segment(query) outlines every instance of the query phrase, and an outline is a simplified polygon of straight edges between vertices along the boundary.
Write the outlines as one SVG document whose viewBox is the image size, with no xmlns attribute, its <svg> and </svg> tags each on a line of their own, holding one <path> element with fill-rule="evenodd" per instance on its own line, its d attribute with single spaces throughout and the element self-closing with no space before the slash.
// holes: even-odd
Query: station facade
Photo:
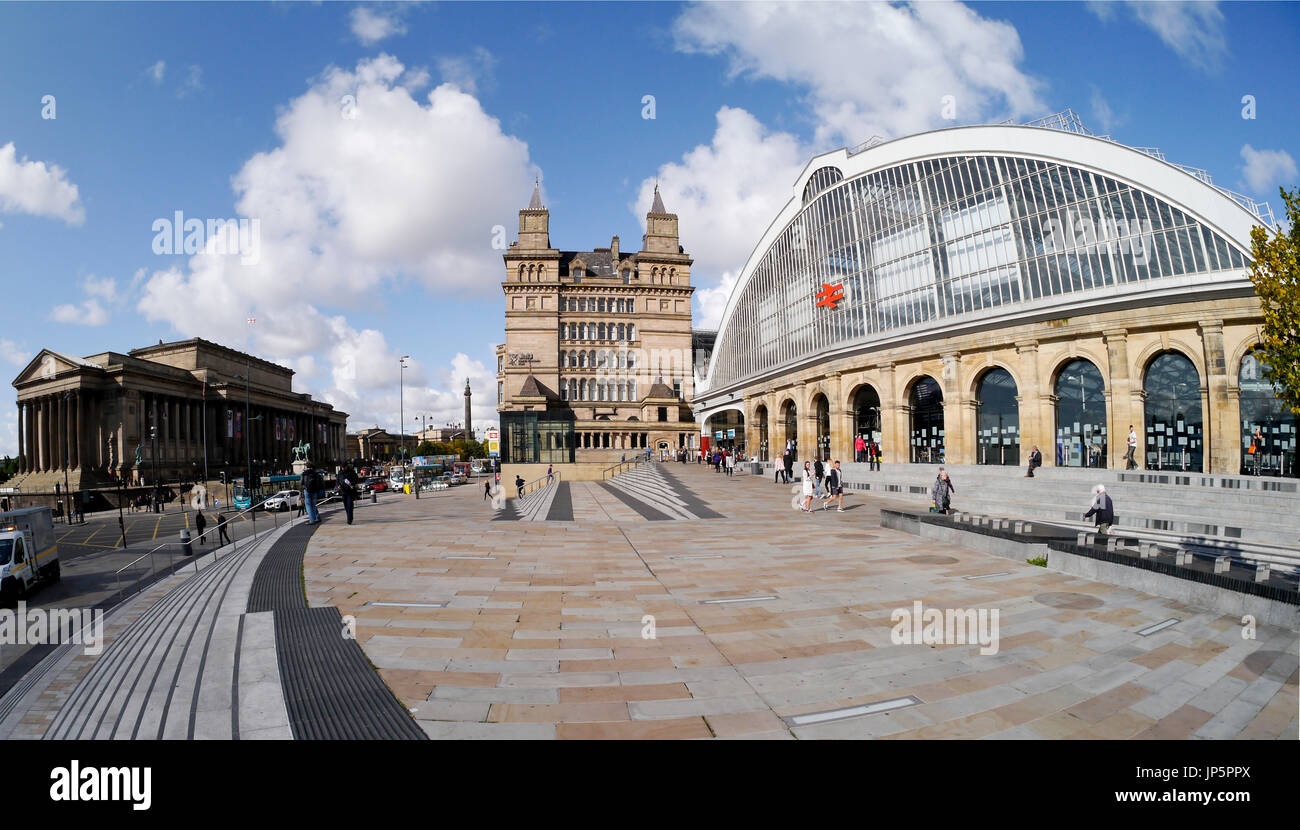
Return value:
<svg viewBox="0 0 1300 830">
<path fill-rule="evenodd" d="M 715 435 L 723 423 L 744 437 L 743 450 L 766 461 L 777 458 L 788 444 L 799 458 L 855 459 L 857 436 L 879 444 L 885 462 L 1023 465 L 1036 445 L 1048 465 L 1124 468 L 1130 425 L 1139 437 L 1134 460 L 1145 469 L 1296 476 L 1296 420 L 1265 382 L 1257 353 L 1263 315 L 1248 276 L 1251 227 L 1273 224 L 1266 207 L 1214 185 L 1208 173 L 1170 163 L 1155 149 L 1130 147 L 1091 134 L 1069 112 L 1033 124 L 952 128 L 830 153 L 812 159 L 747 263 L 728 301 L 707 374 L 698 386 L 696 411 L 703 435 Z M 1257 428 L 1263 438 L 1257 453 L 1248 452 Z"/>
</svg>

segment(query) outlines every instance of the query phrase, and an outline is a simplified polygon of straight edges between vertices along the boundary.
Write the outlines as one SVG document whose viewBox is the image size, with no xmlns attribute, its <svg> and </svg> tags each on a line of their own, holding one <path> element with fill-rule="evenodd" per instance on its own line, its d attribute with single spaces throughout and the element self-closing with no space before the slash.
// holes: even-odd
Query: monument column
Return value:
<svg viewBox="0 0 1300 830">
<path fill-rule="evenodd" d="M 25 467 L 26 463 L 24 436 L 24 408 L 22 402 L 17 402 L 18 416 L 18 465 L 17 469 L 18 473 L 26 473 Z"/>
<path fill-rule="evenodd" d="M 79 468 L 81 459 L 79 442 L 81 425 L 79 417 L 80 396 L 79 392 L 73 392 L 70 398 L 67 398 L 67 435 L 68 459 L 67 466 L 70 470 Z"/>
</svg>

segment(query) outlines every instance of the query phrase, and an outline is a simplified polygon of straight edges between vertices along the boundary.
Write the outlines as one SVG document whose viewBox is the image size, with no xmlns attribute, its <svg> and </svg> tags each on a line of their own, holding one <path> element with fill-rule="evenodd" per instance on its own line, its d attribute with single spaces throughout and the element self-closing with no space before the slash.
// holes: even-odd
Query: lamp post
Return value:
<svg viewBox="0 0 1300 830">
<path fill-rule="evenodd" d="M 408 354 L 399 358 L 399 450 L 398 457 L 400 461 L 404 456 L 405 451 L 404 430 L 404 370 L 407 366 L 406 362 L 410 357 Z"/>
</svg>

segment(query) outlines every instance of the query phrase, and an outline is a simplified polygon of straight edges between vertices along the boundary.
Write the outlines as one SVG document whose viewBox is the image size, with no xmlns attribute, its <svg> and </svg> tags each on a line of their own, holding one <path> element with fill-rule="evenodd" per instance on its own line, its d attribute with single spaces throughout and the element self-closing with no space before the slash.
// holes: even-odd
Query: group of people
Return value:
<svg viewBox="0 0 1300 830">
<path fill-rule="evenodd" d="M 874 439 L 869 439 L 860 434 L 855 439 L 854 445 L 855 459 L 858 463 L 867 462 L 871 471 L 877 471 L 881 470 L 882 454 L 880 446 Z"/>
<path fill-rule="evenodd" d="M 843 512 L 843 484 L 839 460 L 832 461 L 828 470 L 820 459 L 815 462 L 805 461 L 802 477 L 802 488 L 803 502 L 800 506 L 800 511 L 811 514 L 815 511 L 812 505 L 814 498 L 821 498 L 823 511 L 829 508 L 832 503 L 836 504 L 838 512 Z"/>
<path fill-rule="evenodd" d="M 734 476 L 735 465 L 738 459 L 738 453 L 733 450 L 721 450 L 715 449 L 707 454 L 707 461 L 714 469 L 715 473 L 724 473 L 729 476 Z"/>
</svg>

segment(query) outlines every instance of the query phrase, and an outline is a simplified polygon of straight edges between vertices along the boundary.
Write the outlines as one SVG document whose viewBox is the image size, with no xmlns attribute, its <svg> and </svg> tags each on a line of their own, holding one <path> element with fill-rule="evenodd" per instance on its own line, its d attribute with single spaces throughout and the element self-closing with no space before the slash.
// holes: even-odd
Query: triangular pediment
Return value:
<svg viewBox="0 0 1300 830">
<path fill-rule="evenodd" d="M 35 382 L 56 380 L 68 374 L 87 370 L 102 371 L 101 367 L 81 359 L 55 352 L 48 349 L 42 349 L 27 365 L 13 382 L 14 387 Z"/>
</svg>

